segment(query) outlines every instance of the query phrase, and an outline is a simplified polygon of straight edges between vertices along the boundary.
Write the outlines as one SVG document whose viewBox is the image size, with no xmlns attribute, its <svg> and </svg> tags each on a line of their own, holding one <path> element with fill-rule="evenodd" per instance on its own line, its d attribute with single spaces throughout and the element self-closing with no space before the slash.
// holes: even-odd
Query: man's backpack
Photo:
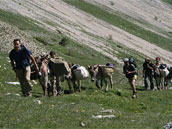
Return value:
<svg viewBox="0 0 172 129">
<path fill-rule="evenodd" d="M 129 63 L 134 65 L 134 66 L 136 70 L 136 75 L 138 75 L 138 69 L 137 65 L 134 60 L 133 58 L 129 58 Z"/>
<path fill-rule="evenodd" d="M 30 65 L 31 63 L 31 61 L 30 56 L 29 56 L 25 46 L 22 44 L 21 45 L 21 46 L 23 49 L 29 63 Z"/>
</svg>

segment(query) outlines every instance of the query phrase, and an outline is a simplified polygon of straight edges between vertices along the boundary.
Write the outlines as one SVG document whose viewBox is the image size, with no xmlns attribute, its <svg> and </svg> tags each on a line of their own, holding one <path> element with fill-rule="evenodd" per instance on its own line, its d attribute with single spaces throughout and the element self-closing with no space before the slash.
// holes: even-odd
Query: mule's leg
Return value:
<svg viewBox="0 0 172 129">
<path fill-rule="evenodd" d="M 168 82 L 169 84 L 168 80 L 169 82 L 168 78 L 165 78 L 164 82 L 164 86 L 165 86 L 167 90 L 168 88 Z"/>
<path fill-rule="evenodd" d="M 41 77 L 39 80 L 40 85 L 41 84 L 44 96 L 46 95 L 45 87 L 44 82 L 43 83 Z"/>
<path fill-rule="evenodd" d="M 106 79 L 104 79 L 105 85 L 105 91 L 108 91 L 108 83 Z"/>
<path fill-rule="evenodd" d="M 103 81 L 104 81 L 102 77 L 101 80 L 101 84 L 100 82 L 101 88 L 102 90 L 103 88 Z"/>
<path fill-rule="evenodd" d="M 78 89 L 80 93 L 81 91 L 81 80 L 77 80 L 78 84 L 78 88 L 80 89 Z"/>
<path fill-rule="evenodd" d="M 55 96 L 57 95 L 56 82 L 56 76 L 52 76 L 51 80 L 50 80 L 52 89 L 52 93 L 54 97 Z"/>
<path fill-rule="evenodd" d="M 72 93 L 72 90 L 71 79 L 68 75 L 68 77 L 66 76 L 65 78 L 67 81 L 69 89 L 69 92 Z"/>
<path fill-rule="evenodd" d="M 77 89 L 76 80 L 73 79 L 72 81 L 74 90 L 74 92 L 77 92 Z"/>
<path fill-rule="evenodd" d="M 48 86 L 48 76 L 45 75 L 44 78 L 44 80 L 45 92 L 44 96 L 47 96 Z"/>
<path fill-rule="evenodd" d="M 109 78 L 111 86 L 111 89 L 113 89 L 113 80 L 111 75 Z"/>
<path fill-rule="evenodd" d="M 100 88 L 99 83 L 99 79 L 96 79 L 96 87 L 99 89 Z"/>
<path fill-rule="evenodd" d="M 57 95 L 60 95 L 61 93 L 61 89 L 60 76 L 56 76 L 56 85 L 57 91 Z"/>
<path fill-rule="evenodd" d="M 161 80 L 162 89 L 165 89 L 164 84 L 164 77 L 162 77 Z"/>
<path fill-rule="evenodd" d="M 50 82 L 48 82 L 47 86 L 48 84 L 48 89 L 47 87 L 48 91 L 48 96 L 50 97 L 52 92 L 52 88 Z"/>
</svg>

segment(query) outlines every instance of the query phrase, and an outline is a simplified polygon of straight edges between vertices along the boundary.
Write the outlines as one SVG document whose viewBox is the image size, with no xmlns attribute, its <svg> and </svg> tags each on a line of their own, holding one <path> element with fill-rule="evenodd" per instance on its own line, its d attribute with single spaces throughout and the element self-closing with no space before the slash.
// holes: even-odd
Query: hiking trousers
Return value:
<svg viewBox="0 0 172 129">
<path fill-rule="evenodd" d="M 31 96 L 32 94 L 32 90 L 30 82 L 30 78 L 31 70 L 30 66 L 28 66 L 24 69 L 22 69 L 16 70 L 16 75 L 19 80 L 19 81 L 21 85 L 21 90 L 23 95 L 26 96 Z"/>
<path fill-rule="evenodd" d="M 148 81 L 150 81 L 150 89 L 153 90 L 154 88 L 153 75 L 151 74 L 146 74 L 145 72 L 144 81 L 145 88 L 147 91 L 149 86 Z"/>
</svg>

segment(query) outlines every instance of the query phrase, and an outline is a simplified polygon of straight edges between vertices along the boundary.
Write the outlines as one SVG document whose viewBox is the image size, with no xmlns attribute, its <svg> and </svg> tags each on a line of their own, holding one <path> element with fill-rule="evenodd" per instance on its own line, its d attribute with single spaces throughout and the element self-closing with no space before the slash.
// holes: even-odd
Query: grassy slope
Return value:
<svg viewBox="0 0 172 129">
<path fill-rule="evenodd" d="M 154 92 L 150 92 L 142 91 L 144 89 L 138 85 L 138 92 L 139 98 L 134 100 L 130 98 L 131 94 L 131 90 L 128 84 L 126 84 L 126 79 L 124 79 L 120 82 L 115 82 L 121 80 L 122 75 L 117 71 L 114 76 L 115 84 L 115 89 L 111 90 L 107 93 L 102 90 L 97 90 L 94 84 L 89 81 L 91 80 L 84 80 L 82 84 L 85 90 L 80 93 L 68 95 L 63 95 L 60 97 L 42 97 L 42 91 L 40 85 L 34 85 L 33 90 L 33 97 L 27 98 L 17 96 L 16 94 L 21 93 L 19 85 L 10 85 L 4 82 L 12 81 L 16 81 L 14 72 L 12 71 L 9 63 L 7 57 L 9 56 L 5 53 L 0 53 L 0 67 L 1 65 L 0 74 L 1 72 L 0 81 L 0 128 L 9 128 L 13 129 L 15 128 L 20 129 L 27 128 L 25 129 L 36 128 L 43 129 L 47 128 L 70 129 L 76 129 L 82 128 L 79 123 L 81 122 L 85 123 L 86 127 L 85 128 L 95 129 L 96 128 L 100 129 L 111 128 L 122 129 L 127 128 L 125 129 L 136 128 L 134 129 L 146 128 L 150 129 L 151 128 L 161 128 L 164 124 L 172 120 L 171 110 L 172 106 L 171 99 L 171 91 L 168 90 L 160 92 L 158 91 Z M 79 63 L 86 66 L 87 64 L 100 63 L 110 62 L 111 60 L 92 50 L 82 45 L 80 45 L 69 39 L 69 44 L 65 47 L 60 46 L 54 43 L 55 40 L 59 41 L 59 38 L 63 38 L 63 35 L 54 34 L 37 26 L 36 26 L 28 19 L 24 17 L 6 12 L 2 12 L 7 14 L 2 17 L 0 14 L 0 20 L 5 21 L 12 25 L 16 26 L 22 30 L 32 33 L 34 38 L 36 34 L 36 36 L 43 39 L 48 42 L 47 49 L 52 49 L 56 51 L 59 55 L 65 57 L 66 60 L 70 62 Z M 110 119 L 102 119 L 98 120 L 92 118 L 92 115 L 98 115 L 101 114 L 114 114 L 116 118 Z M 100 113 L 102 108 L 107 109 L 114 109 L 114 113 Z M 39 29 L 43 29 L 44 33 L 48 38 L 44 36 L 37 34 L 41 30 Z M 68 89 L 66 82 L 62 83 L 64 91 Z M 40 105 L 36 102 L 33 102 L 38 99 L 42 102 Z M 16 22 L 22 19 L 22 22 Z M 117 95 L 117 94 L 121 93 L 121 96 Z M 14 20 L 8 20 L 12 18 Z M 32 30 L 32 26 L 35 28 Z"/>
<path fill-rule="evenodd" d="M 150 31 L 144 29 L 130 22 L 125 19 L 124 19 L 117 15 L 113 14 L 110 13 L 97 6 L 91 4 L 86 2 L 83 0 L 64 0 L 65 2 L 70 4 L 94 16 L 107 22 L 124 30 L 128 32 L 146 40 L 149 42 L 161 47 L 162 48 L 163 48 L 170 51 L 172 50 L 172 47 L 171 40 L 157 34 Z"/>
<path fill-rule="evenodd" d="M 170 0 L 163 0 L 163 1 L 168 3 L 168 4 L 172 5 L 172 1 Z"/>
</svg>

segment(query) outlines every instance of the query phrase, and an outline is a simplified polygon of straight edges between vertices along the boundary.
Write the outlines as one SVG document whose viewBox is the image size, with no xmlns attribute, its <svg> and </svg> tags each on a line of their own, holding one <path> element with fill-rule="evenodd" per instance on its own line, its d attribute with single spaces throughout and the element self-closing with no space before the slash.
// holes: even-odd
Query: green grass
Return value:
<svg viewBox="0 0 172 129">
<path fill-rule="evenodd" d="M 81 0 L 65 0 L 63 1 L 74 6 L 79 9 L 92 15 L 107 22 L 124 30 L 141 38 L 162 48 L 171 51 L 172 49 L 172 47 L 171 40 L 162 36 L 147 30 L 138 26 L 131 22 L 126 20 L 119 16 L 115 14 L 109 13 L 111 12 L 106 11 L 99 7 L 92 4 L 85 2 L 87 1 Z"/>
<path fill-rule="evenodd" d="M 170 90 L 158 91 L 143 91 L 143 87 L 137 86 L 137 89 L 139 98 L 134 100 L 131 99 L 131 90 L 128 84 L 115 84 L 114 90 L 110 90 L 108 93 L 103 90 L 98 90 L 93 83 L 88 80 L 84 80 L 82 84 L 84 88 L 81 93 L 70 94 L 64 94 L 59 97 L 42 97 L 42 91 L 40 85 L 34 85 L 33 90 L 33 97 L 26 98 L 21 96 L 17 96 L 16 93 L 21 95 L 20 86 L 18 85 L 10 85 L 5 83 L 4 80 L 9 81 L 15 81 L 15 77 L 13 72 L 11 69 L 9 64 L 6 59 L 7 54 L 4 56 L 0 56 L 0 59 L 4 61 L 1 63 L 5 65 L 7 69 L 0 69 L 0 72 L 5 74 L 3 74 L 4 79 L 1 76 L 0 95 L 0 128 L 22 129 L 24 128 L 28 129 L 33 128 L 44 129 L 48 128 L 69 129 L 76 129 L 84 128 L 79 125 L 82 121 L 85 125 L 84 129 L 85 128 L 90 129 L 103 129 L 107 128 L 122 129 L 133 129 L 131 128 L 140 129 L 156 129 L 161 129 L 163 125 L 171 121 L 172 117 L 172 111 L 171 92 Z M 115 117 L 111 119 L 95 119 L 91 117 L 94 115 L 115 115 Z M 102 113 L 100 112 L 105 109 L 112 109 L 115 111 L 111 113 Z M 64 90 L 69 90 L 65 81 L 62 85 Z M 117 92 L 121 92 L 121 96 L 117 96 Z M 40 100 L 41 104 L 37 104 L 36 100 Z"/>
<path fill-rule="evenodd" d="M 21 30 L 25 31 L 27 31 L 25 32 L 30 31 L 38 33 L 46 33 L 47 31 L 41 27 L 37 25 L 42 25 L 36 21 L 29 18 L 23 16 L 16 13 L 14 13 L 0 9 L 0 20 L 4 22 L 8 23 L 14 26 L 15 26 Z"/>
<path fill-rule="evenodd" d="M 168 3 L 168 4 L 172 5 L 172 1 L 170 0 L 163 0 L 163 1 Z"/>
</svg>

